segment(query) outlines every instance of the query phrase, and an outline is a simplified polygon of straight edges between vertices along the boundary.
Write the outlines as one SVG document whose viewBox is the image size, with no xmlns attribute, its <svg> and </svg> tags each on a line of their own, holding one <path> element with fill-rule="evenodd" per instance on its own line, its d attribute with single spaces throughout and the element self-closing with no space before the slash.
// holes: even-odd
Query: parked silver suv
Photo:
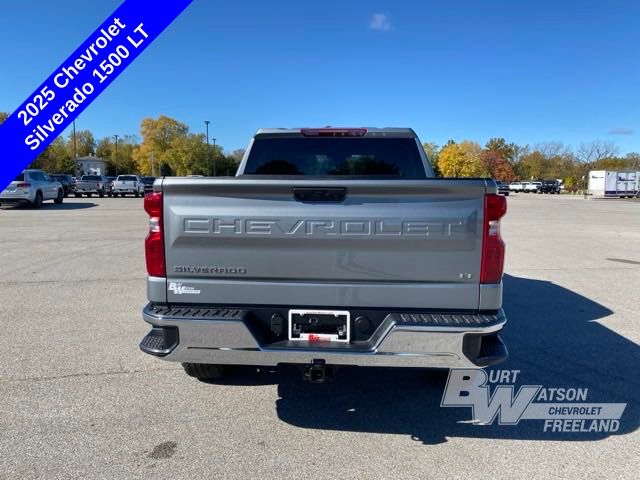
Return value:
<svg viewBox="0 0 640 480">
<path fill-rule="evenodd" d="M 64 197 L 63 186 L 58 182 L 41 170 L 27 169 L 17 176 L 0 194 L 0 203 L 28 203 L 37 208 L 42 206 L 43 201 L 52 200 L 57 204 L 63 203 Z"/>
</svg>

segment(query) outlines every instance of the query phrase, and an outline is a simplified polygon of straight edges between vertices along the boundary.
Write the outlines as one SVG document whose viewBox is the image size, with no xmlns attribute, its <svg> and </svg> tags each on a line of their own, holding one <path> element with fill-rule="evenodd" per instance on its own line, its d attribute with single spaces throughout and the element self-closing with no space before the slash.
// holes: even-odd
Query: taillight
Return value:
<svg viewBox="0 0 640 480">
<path fill-rule="evenodd" d="M 481 267 L 480 283 L 499 283 L 502 277 L 504 264 L 505 245 L 500 234 L 500 220 L 505 214 L 507 210 L 506 197 L 495 194 L 488 194 L 485 196 L 484 211 L 483 239 Z"/>
<path fill-rule="evenodd" d="M 161 192 L 151 192 L 144 196 L 144 208 L 149 216 L 149 231 L 145 239 L 145 252 L 147 271 L 150 276 L 161 277 L 165 277 L 166 275 L 163 233 L 163 204 Z"/>
<path fill-rule="evenodd" d="M 30 188 L 31 184 L 29 183 L 19 183 L 15 186 L 18 188 Z"/>
<path fill-rule="evenodd" d="M 359 137 L 364 136 L 367 132 L 366 128 L 305 128 L 301 129 L 302 136 L 313 137 Z"/>
</svg>

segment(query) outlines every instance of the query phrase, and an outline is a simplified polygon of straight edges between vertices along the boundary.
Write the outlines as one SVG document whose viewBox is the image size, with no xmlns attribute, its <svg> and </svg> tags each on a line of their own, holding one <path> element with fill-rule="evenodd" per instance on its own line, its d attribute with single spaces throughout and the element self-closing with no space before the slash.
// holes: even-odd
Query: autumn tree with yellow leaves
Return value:
<svg viewBox="0 0 640 480">
<path fill-rule="evenodd" d="M 437 159 L 437 168 L 441 175 L 445 177 L 471 177 L 482 176 L 483 170 L 481 159 L 482 148 L 475 142 L 466 140 L 460 143 L 450 142 L 440 150 Z"/>
</svg>

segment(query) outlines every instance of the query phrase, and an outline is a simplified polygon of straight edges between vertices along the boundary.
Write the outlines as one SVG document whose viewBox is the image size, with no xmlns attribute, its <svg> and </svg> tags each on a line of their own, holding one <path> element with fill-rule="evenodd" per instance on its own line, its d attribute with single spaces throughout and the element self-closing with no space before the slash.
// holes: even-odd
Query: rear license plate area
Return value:
<svg viewBox="0 0 640 480">
<path fill-rule="evenodd" d="M 348 343 L 350 340 L 350 312 L 346 311 L 328 310 L 290 310 L 288 326 L 289 340 L 294 341 L 323 342 L 343 342 Z"/>
</svg>

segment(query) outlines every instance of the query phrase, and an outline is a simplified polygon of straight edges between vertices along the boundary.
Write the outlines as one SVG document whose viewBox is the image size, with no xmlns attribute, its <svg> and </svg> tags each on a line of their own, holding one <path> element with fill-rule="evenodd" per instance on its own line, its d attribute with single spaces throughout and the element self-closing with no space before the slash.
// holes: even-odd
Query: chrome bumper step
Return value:
<svg viewBox="0 0 640 480">
<path fill-rule="evenodd" d="M 319 359 L 334 365 L 386 366 L 450 368 L 493 365 L 507 358 L 507 350 L 497 334 L 507 321 L 503 311 L 476 314 L 464 313 L 405 312 L 386 314 L 383 321 L 367 341 L 352 342 L 348 344 L 333 342 L 266 341 L 251 319 L 252 307 L 226 308 L 215 306 L 181 306 L 148 304 L 143 311 L 143 318 L 154 327 L 139 345 L 143 351 L 173 361 L 197 363 L 253 365 L 276 365 L 282 363 L 309 363 Z M 173 333 L 163 333 L 163 329 Z"/>
</svg>

